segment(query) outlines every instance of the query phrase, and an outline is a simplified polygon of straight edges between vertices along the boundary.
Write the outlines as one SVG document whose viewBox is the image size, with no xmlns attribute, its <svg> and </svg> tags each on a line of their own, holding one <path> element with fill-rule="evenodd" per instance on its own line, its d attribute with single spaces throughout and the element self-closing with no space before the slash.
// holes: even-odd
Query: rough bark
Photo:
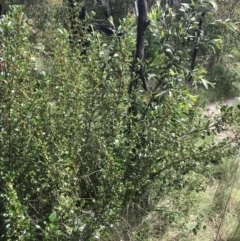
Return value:
<svg viewBox="0 0 240 241">
<path fill-rule="evenodd" d="M 187 79 L 187 82 L 191 82 L 192 78 L 192 71 L 194 70 L 195 66 L 196 59 L 199 47 L 197 43 L 194 48 L 191 62 L 191 73 L 190 71 L 189 75 Z M 203 19 L 205 15 L 205 12 L 203 12 L 200 17 L 198 26 L 199 30 L 197 37 L 198 35 L 198 39 L 200 35 L 202 29 Z"/>
<path fill-rule="evenodd" d="M 145 81 L 144 70 L 144 50 L 145 50 L 144 46 L 146 29 L 149 24 L 149 20 L 147 18 L 147 0 L 138 0 L 137 7 L 138 5 L 138 13 L 137 20 L 138 18 L 137 31 L 137 35 L 136 54 L 133 63 L 133 71 L 135 71 L 137 61 L 139 60 L 140 64 L 140 69 L 136 71 L 138 77 L 141 79 L 143 88 L 147 91 L 146 79 Z M 137 87 L 137 78 L 130 83 L 129 92 L 131 93 L 133 87 Z"/>
</svg>

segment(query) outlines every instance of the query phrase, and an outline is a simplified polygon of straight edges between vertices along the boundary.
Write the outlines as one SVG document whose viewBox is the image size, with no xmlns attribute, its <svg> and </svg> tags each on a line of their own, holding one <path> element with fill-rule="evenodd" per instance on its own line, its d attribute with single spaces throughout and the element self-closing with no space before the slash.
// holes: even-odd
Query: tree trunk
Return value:
<svg viewBox="0 0 240 241">
<path fill-rule="evenodd" d="M 137 34 L 136 54 L 134 58 L 133 65 L 133 71 L 135 71 L 136 64 L 139 59 L 140 62 L 140 68 L 136 73 L 138 74 L 136 75 L 140 77 L 144 89 L 147 90 L 146 82 L 144 74 L 144 49 L 145 35 L 146 29 L 150 22 L 147 19 L 147 0 L 138 0 L 137 7 L 138 5 L 138 13 L 137 20 L 138 18 L 137 33 Z M 136 79 L 132 81 L 131 80 L 129 91 L 131 93 L 133 87 L 137 87 L 137 79 Z"/>
</svg>

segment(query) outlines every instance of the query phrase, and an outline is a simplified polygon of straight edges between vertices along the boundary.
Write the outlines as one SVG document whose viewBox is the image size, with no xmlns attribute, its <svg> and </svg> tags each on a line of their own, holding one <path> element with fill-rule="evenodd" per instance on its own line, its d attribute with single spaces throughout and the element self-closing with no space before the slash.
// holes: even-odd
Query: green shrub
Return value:
<svg viewBox="0 0 240 241">
<path fill-rule="evenodd" d="M 226 124 L 239 123 L 239 117 L 235 115 L 232 109 L 223 108 L 223 114 L 218 117 L 213 124 L 210 117 L 203 118 L 195 98 L 182 86 L 175 85 L 175 81 L 179 73 L 183 73 L 182 65 L 187 59 L 186 55 L 181 57 L 180 66 L 176 65 L 165 74 L 169 87 L 161 101 L 149 102 L 155 96 L 156 92 L 144 92 L 139 88 L 128 95 L 128 89 L 131 78 L 132 53 L 135 48 L 135 33 L 128 27 L 133 25 L 130 18 L 122 22 L 122 29 L 131 32 L 119 40 L 116 36 L 108 41 L 100 33 L 93 33 L 85 36 L 92 48 L 82 55 L 81 46 L 70 46 L 68 39 L 69 33 L 63 28 L 56 29 L 53 35 L 53 57 L 48 57 L 43 61 L 48 64 L 46 72 L 38 70 L 36 61 L 39 53 L 35 45 L 29 41 L 30 30 L 21 7 L 13 7 L 11 12 L 0 20 L 1 57 L 5 66 L 0 76 L 0 172 L 1 202 L 0 224 L 4 228 L 0 230 L 1 240 L 101 240 L 110 235 L 112 229 L 118 226 L 122 216 L 129 204 L 134 203 L 144 209 L 149 208 L 148 198 L 151 194 L 151 187 L 158 187 L 157 195 L 170 195 L 175 190 L 181 190 L 184 186 L 191 191 L 203 190 L 202 180 L 187 175 L 193 172 L 200 177 L 208 176 L 211 162 L 233 152 L 237 147 L 229 144 L 237 141 L 237 136 L 218 142 L 214 137 L 225 128 Z M 158 55 L 152 62 L 151 71 L 157 75 L 165 63 L 157 61 Z M 146 238 L 147 224 L 141 233 L 137 233 L 137 238 Z M 133 102 L 137 112 L 133 113 L 129 110 Z M 205 141 L 210 135 L 212 141 Z"/>
</svg>

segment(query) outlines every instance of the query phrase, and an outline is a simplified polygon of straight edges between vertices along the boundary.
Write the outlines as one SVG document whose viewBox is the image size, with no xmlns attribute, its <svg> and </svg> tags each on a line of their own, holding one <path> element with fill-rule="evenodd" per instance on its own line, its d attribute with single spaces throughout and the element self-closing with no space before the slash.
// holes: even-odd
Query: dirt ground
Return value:
<svg viewBox="0 0 240 241">
<path fill-rule="evenodd" d="M 207 109 L 209 109 L 209 114 L 213 113 L 215 114 L 219 114 L 220 112 L 218 107 L 217 109 L 218 104 L 216 103 L 209 103 L 211 104 L 207 105 Z M 240 97 L 236 97 L 236 98 L 226 100 L 222 102 L 225 105 L 231 106 L 235 105 L 239 100 L 240 102 Z"/>
<path fill-rule="evenodd" d="M 209 115 L 216 114 L 220 114 L 219 105 L 218 103 L 209 103 L 211 104 L 207 105 L 207 112 Z M 240 101 L 240 97 L 236 97 L 238 98 L 234 98 L 223 101 L 222 104 L 230 106 L 236 105 L 235 104 Z M 221 139 L 223 139 L 229 136 L 233 136 L 234 135 L 233 131 L 229 130 L 230 131 L 222 132 L 220 133 L 218 137 Z"/>
</svg>

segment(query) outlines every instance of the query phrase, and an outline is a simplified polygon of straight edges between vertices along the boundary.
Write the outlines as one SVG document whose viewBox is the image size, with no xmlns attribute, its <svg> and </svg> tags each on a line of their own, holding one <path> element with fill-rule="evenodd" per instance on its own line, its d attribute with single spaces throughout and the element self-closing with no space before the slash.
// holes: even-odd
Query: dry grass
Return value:
<svg viewBox="0 0 240 241">
<path fill-rule="evenodd" d="M 187 218 L 186 228 L 182 230 L 178 228 L 170 227 L 166 233 L 161 239 L 155 238 L 151 239 L 155 241 L 159 240 L 168 241 L 235 241 L 240 240 L 239 224 L 240 212 L 240 172 L 239 167 L 240 155 L 238 158 L 230 160 L 225 160 L 225 162 L 221 168 L 229 173 L 223 173 L 222 179 L 218 183 L 217 181 L 210 187 L 208 187 L 206 191 L 198 194 L 196 206 L 191 209 Z M 196 236 L 191 231 L 196 223 L 196 216 L 200 213 L 202 213 L 204 217 L 201 224 L 201 228 Z M 153 220 L 157 223 L 156 217 Z M 206 225 L 206 229 L 202 228 Z"/>
<path fill-rule="evenodd" d="M 62 6 L 62 0 L 47 0 L 48 4 L 52 7 L 57 7 Z"/>
<path fill-rule="evenodd" d="M 157 211 L 150 212 L 141 220 L 135 215 L 138 211 L 133 208 L 130 212 L 126 213 L 125 221 L 125 235 L 120 232 L 113 238 L 107 239 L 110 241 L 120 240 L 125 241 L 174 241 L 240 241 L 240 170 L 239 166 L 240 160 L 240 154 L 237 156 L 225 159 L 223 163 L 214 167 L 214 172 L 217 177 L 211 179 L 211 183 L 206 190 L 198 193 L 191 193 L 183 189 L 167 196 L 169 198 L 161 198 L 156 208 Z M 147 237 L 137 236 L 137 234 L 146 231 Z M 194 235 L 193 230 L 199 224 L 197 235 Z M 136 221 L 130 222 L 127 220 L 133 220 L 136 218 Z"/>
</svg>

